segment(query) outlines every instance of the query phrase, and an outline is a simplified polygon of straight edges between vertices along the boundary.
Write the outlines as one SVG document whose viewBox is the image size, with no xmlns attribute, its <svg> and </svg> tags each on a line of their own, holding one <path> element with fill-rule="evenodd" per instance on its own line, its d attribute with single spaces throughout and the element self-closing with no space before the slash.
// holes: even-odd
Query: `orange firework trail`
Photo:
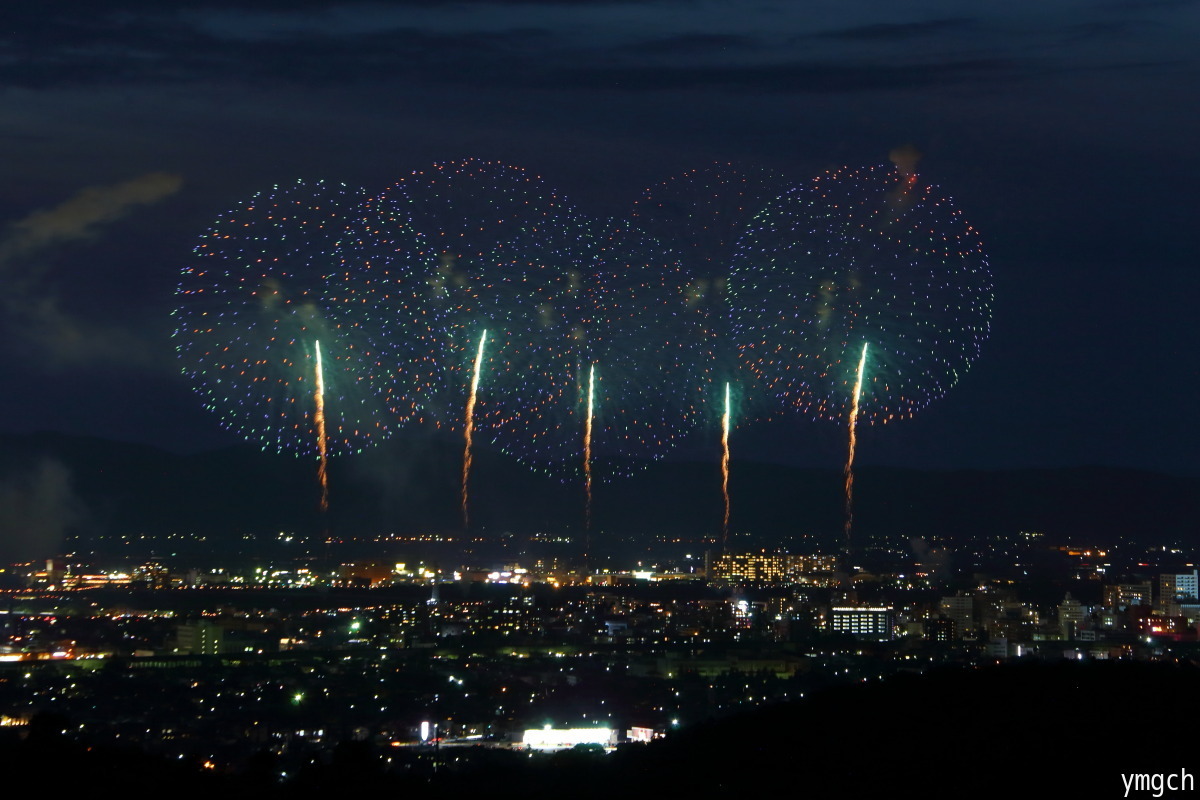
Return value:
<svg viewBox="0 0 1200 800">
<path fill-rule="evenodd" d="M 862 390 L 863 378 L 867 356 L 868 344 L 864 342 L 858 368 L 849 420 L 849 441 L 848 456 L 845 468 L 845 497 L 846 501 L 844 533 L 847 545 L 850 541 L 853 516 L 853 464 L 855 455 L 856 439 L 856 424 L 859 411 L 859 402 Z"/>
<path fill-rule="evenodd" d="M 469 527 L 468 494 L 469 478 L 472 462 L 472 442 L 474 423 L 474 414 L 481 369 L 487 337 L 487 331 L 483 330 L 474 363 L 474 367 L 466 409 L 465 420 L 465 442 L 461 493 L 464 528 Z"/>
<path fill-rule="evenodd" d="M 590 531 L 591 523 L 592 491 L 591 448 L 594 408 L 594 390 L 595 372 L 593 363 L 589 369 L 587 408 L 584 433 L 584 466 L 586 501 L 585 509 L 586 527 Z"/>
<path fill-rule="evenodd" d="M 722 475 L 722 490 L 724 502 L 723 537 L 722 542 L 723 550 L 727 548 L 730 514 L 729 477 L 730 469 L 730 459 L 729 436 L 731 424 L 731 410 L 730 385 L 727 381 L 725 388 L 725 408 L 722 420 L 722 459 L 721 463 Z"/>
<path fill-rule="evenodd" d="M 315 376 L 316 383 L 315 400 L 315 419 L 317 427 L 317 439 L 319 459 L 318 476 L 322 491 L 320 505 L 320 510 L 325 513 L 328 509 L 327 449 L 324 401 L 324 383 L 322 358 L 320 344 L 317 340 L 315 346 L 316 359 Z"/>
</svg>

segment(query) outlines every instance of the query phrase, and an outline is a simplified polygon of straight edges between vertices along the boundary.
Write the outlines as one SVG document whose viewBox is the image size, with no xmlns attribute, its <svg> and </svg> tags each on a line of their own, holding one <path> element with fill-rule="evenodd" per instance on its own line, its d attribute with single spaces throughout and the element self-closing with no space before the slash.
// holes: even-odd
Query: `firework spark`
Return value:
<svg viewBox="0 0 1200 800">
<path fill-rule="evenodd" d="M 856 425 L 859 412 L 859 402 L 861 395 L 868 348 L 868 343 L 864 342 L 859 362 L 849 417 L 849 437 L 848 456 L 845 468 L 845 516 L 844 533 L 847 546 L 850 541 L 853 516 L 853 467 L 856 444 Z"/>
<path fill-rule="evenodd" d="M 318 472 L 318 477 L 321 487 L 321 492 L 320 510 L 325 513 L 328 509 L 327 450 L 324 393 L 324 376 L 320 343 L 318 339 L 315 343 L 315 379 L 316 383 L 315 396 L 315 420 L 317 427 L 317 439 L 319 463 Z"/>
<path fill-rule="evenodd" d="M 475 359 L 465 417 L 464 440 L 465 438 L 462 481 L 462 508 L 464 528 L 469 527 L 468 494 L 469 478 L 472 462 L 472 441 L 474 425 L 474 415 L 480 375 L 487 337 L 487 330 L 483 330 Z"/>
<path fill-rule="evenodd" d="M 731 406 L 730 385 L 727 381 L 725 385 L 724 406 L 724 413 L 722 419 L 722 458 L 721 462 L 722 478 L 722 491 L 724 502 L 723 535 L 722 542 L 723 550 L 727 548 L 730 514 L 729 476 L 730 468 L 730 459 L 729 436 L 731 424 Z"/>
<path fill-rule="evenodd" d="M 586 527 L 590 531 L 591 523 L 592 489 L 591 452 L 594 410 L 595 365 L 593 363 L 589 369 L 587 404 L 587 410 L 584 433 L 584 468 L 586 499 L 585 511 Z"/>
</svg>

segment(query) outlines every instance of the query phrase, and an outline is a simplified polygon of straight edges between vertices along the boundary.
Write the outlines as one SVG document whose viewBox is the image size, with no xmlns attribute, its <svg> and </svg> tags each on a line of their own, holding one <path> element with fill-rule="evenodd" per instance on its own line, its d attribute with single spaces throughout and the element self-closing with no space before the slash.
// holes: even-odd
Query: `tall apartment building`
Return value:
<svg viewBox="0 0 1200 800">
<path fill-rule="evenodd" d="M 708 555 L 706 567 L 708 580 L 732 583 L 771 583 L 780 584 L 805 582 L 804 576 L 814 573 L 826 573 L 835 571 L 837 567 L 837 555 L 803 555 L 776 553 L 741 554 L 733 553 L 721 553 Z"/>
<path fill-rule="evenodd" d="M 1058 618 L 1060 630 L 1065 639 L 1075 639 L 1078 631 L 1082 628 L 1086 613 L 1084 606 L 1067 591 L 1065 598 L 1058 606 Z"/>
<path fill-rule="evenodd" d="M 852 606 L 836 606 L 830 609 L 829 626 L 831 631 L 851 634 L 859 638 L 880 641 L 893 639 L 894 609 L 890 607 Z"/>
<path fill-rule="evenodd" d="M 1165 606 L 1170 603 L 1200 598 L 1200 570 L 1194 570 L 1189 573 L 1161 573 L 1159 582 L 1160 590 L 1159 598 L 1161 606 Z"/>
<path fill-rule="evenodd" d="M 942 616 L 954 621 L 957 634 L 960 638 L 965 636 L 976 628 L 974 620 L 974 598 L 970 596 L 958 595 L 951 597 L 942 597 L 939 603 L 939 611 Z"/>
</svg>

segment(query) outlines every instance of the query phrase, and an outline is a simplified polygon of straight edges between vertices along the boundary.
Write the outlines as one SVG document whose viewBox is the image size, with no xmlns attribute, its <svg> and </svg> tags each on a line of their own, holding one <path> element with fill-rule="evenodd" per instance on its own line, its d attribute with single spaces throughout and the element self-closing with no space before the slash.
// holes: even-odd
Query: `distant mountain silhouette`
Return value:
<svg viewBox="0 0 1200 800">
<path fill-rule="evenodd" d="M 284 531 L 312 537 L 331 529 L 343 536 L 460 531 L 461 445 L 452 439 L 392 440 L 358 456 L 330 461 L 331 507 L 327 517 L 319 515 L 315 461 L 265 454 L 247 446 L 184 456 L 140 445 L 49 433 L 0 436 L 0 541 L 51 521 L 88 541 L 115 534 L 184 534 L 208 536 L 209 546 Z M 1010 536 L 1020 531 L 1041 531 L 1053 540 L 1109 544 L 1122 540 L 1155 542 L 1193 539 L 1200 519 L 1200 480 L 1124 469 L 1092 467 L 990 471 L 926 471 L 864 466 L 857 470 L 855 539 Z M 595 486 L 594 536 L 719 536 L 722 507 L 717 464 L 659 461 L 627 478 Z M 835 543 L 843 522 L 842 472 L 735 461 L 732 480 L 734 542 L 766 546 L 809 535 Z M 472 531 L 483 537 L 540 532 L 578 534 L 583 528 L 583 489 L 530 471 L 499 453 L 481 447 L 476 453 L 471 490 Z M 68 499 L 48 499 L 38 477 L 48 463 L 69 480 Z M 45 515 L 69 501 L 75 511 L 65 519 L 39 520 Z"/>
</svg>

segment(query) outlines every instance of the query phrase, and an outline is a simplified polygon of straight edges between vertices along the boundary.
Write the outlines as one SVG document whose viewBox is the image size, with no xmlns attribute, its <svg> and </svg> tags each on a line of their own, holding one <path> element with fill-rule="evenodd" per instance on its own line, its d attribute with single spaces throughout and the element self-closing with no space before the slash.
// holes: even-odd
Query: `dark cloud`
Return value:
<svg viewBox="0 0 1200 800">
<path fill-rule="evenodd" d="M 1060 40 L 1064 45 L 1095 42 L 1102 43 L 1132 40 L 1157 24 L 1130 20 L 1091 20 L 1065 26 L 1057 32 Z"/>
<path fill-rule="evenodd" d="M 879 23 L 845 28 L 817 33 L 814 38 L 868 41 L 877 41 L 884 40 L 895 41 L 942 34 L 957 34 L 965 31 L 976 25 L 976 20 L 965 18 L 944 19 L 898 23 Z"/>
<path fill-rule="evenodd" d="M 469 80 L 521 82 L 525 74 L 547 68 L 547 55 L 555 53 L 550 32 L 528 27 L 497 32 L 438 33 L 409 28 L 333 37 L 294 33 L 259 41 L 234 40 L 174 25 L 144 25 L 112 37 L 101 31 L 69 32 L 79 40 L 68 46 L 57 36 L 34 36 L 8 47 L 17 57 L 0 65 L 0 84 L 33 88 L 75 85 L 138 83 L 162 84 L 195 81 L 272 79 L 290 82 L 379 82 L 418 77 L 443 84 Z"/>
<path fill-rule="evenodd" d="M 346 2 L 342 0 L 255 0 L 252 7 L 256 13 L 289 13 L 306 14 L 351 8 L 367 11 L 411 8 L 418 9 L 469 7 L 558 6 L 570 7 L 587 6 L 635 6 L 664 5 L 663 0 L 393 0 L 370 2 Z M 164 15 L 187 11 L 208 10 L 246 11 L 249 5 L 243 0 L 204 0 L 200 3 L 189 0 L 107 0 L 102 10 L 109 16 L 140 14 Z M 51 18 L 97 18 L 98 9 L 95 3 L 84 0 L 60 0 L 48 8 L 44 5 L 15 5 L 6 11 L 6 17 L 23 25 L 29 22 Z"/>
<path fill-rule="evenodd" d="M 1063 25 L 1002 27 L 967 17 L 864 24 L 814 32 L 810 21 L 777 8 L 743 16 L 707 10 L 686 33 L 671 33 L 666 26 L 680 2 L 629 4 L 652 18 L 646 30 L 616 25 L 596 31 L 596 22 L 611 20 L 604 5 L 558 3 L 555 14 L 542 14 L 526 3 L 479 2 L 471 5 L 480 11 L 443 15 L 436 4 L 412 4 L 412 15 L 390 5 L 311 3 L 256 5 L 251 12 L 227 3 L 168 8 L 131 2 L 100 14 L 71 6 L 43 14 L 21 13 L 19 22 L 0 36 L 0 85 L 30 88 L 106 84 L 228 83 L 242 87 L 257 81 L 328 84 L 395 84 L 400 82 L 512 89 L 676 89 L 697 86 L 779 92 L 821 93 L 912 88 L 1035 76 L 1063 69 L 1104 67 L 1104 53 L 1080 60 L 1071 48 L 1094 50 L 1093 42 L 1126 36 L 1146 23 L 1107 19 L 1080 19 Z M 1056 44 L 1063 49 L 1041 56 L 1028 55 L 1038 44 Z M 894 54 L 881 58 L 878 43 L 894 44 Z M 513 8 L 511 15 L 492 10 L 492 6 Z M 1133 60 L 1130 52 L 1121 52 L 1121 62 Z M 1151 59 L 1165 53 L 1141 53 Z"/>
<path fill-rule="evenodd" d="M 1006 60 L 988 60 L 984 59 L 930 64 L 866 64 L 848 65 L 814 62 L 803 62 L 758 66 L 704 67 L 643 67 L 593 68 L 558 72 L 545 78 L 545 84 L 561 88 L 600 87 L 633 90 L 675 90 L 697 88 L 784 93 L 837 93 L 903 89 L 962 83 L 978 83 L 1019 77 L 1024 73 L 1019 64 Z"/>
<path fill-rule="evenodd" d="M 137 207 L 153 204 L 177 192 L 182 184 L 180 176 L 153 172 L 115 185 L 87 188 L 55 207 L 35 212 L 9 225 L 0 243 L 0 277 L 7 287 L 1 302 L 7 335 L 14 341 L 22 341 L 27 356 L 59 366 L 89 360 L 141 362 L 148 358 L 146 345 L 139 336 L 111 323 L 92 323 L 65 309 L 60 298 L 60 284 L 71 282 L 70 270 L 59 270 L 55 281 L 49 280 L 49 254 L 62 246 L 96 237 L 100 230 L 133 212 Z"/>
<path fill-rule="evenodd" d="M 618 49 L 622 52 L 638 55 L 679 56 L 707 55 L 716 52 L 753 50 L 762 47 L 757 39 L 749 36 L 726 34 L 690 34 L 685 35 L 653 39 L 642 42 L 631 43 Z"/>
<path fill-rule="evenodd" d="M 1123 11 L 1142 12 L 1160 9 L 1171 9 L 1188 8 L 1200 5 L 1200 0 L 1117 0 L 1113 2 L 1102 3 L 1097 7 L 1101 9 Z"/>
<path fill-rule="evenodd" d="M 10 225 L 8 234 L 0 243 L 0 267 L 23 255 L 68 241 L 90 237 L 102 226 L 121 218 L 136 206 L 154 203 L 178 191 L 182 184 L 180 176 L 163 173 L 151 173 L 113 186 L 85 188 L 66 201 L 53 208 L 35 212 Z"/>
</svg>

